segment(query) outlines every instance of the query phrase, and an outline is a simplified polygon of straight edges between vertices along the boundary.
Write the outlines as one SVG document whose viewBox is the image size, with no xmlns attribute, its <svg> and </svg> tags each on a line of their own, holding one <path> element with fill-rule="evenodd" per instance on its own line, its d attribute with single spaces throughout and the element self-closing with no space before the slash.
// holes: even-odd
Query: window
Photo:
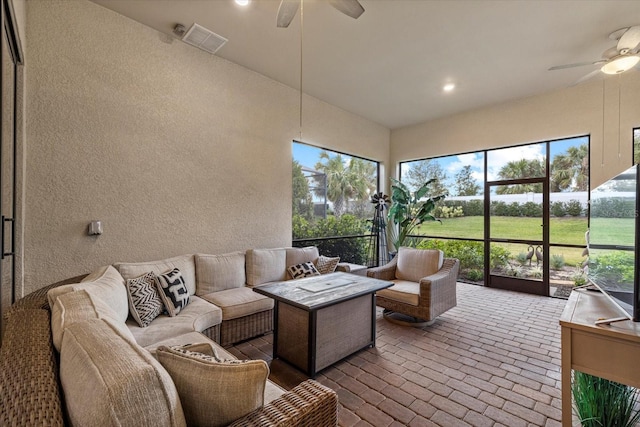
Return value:
<svg viewBox="0 0 640 427">
<path fill-rule="evenodd" d="M 342 261 L 367 265 L 368 252 L 371 238 L 371 222 L 375 212 L 371 197 L 378 190 L 379 164 L 374 161 L 293 141 L 293 158 L 292 171 L 293 189 L 292 212 L 292 239 L 295 246 L 317 245 L 321 254 L 328 256 L 340 256 Z"/>
<path fill-rule="evenodd" d="M 435 216 L 443 221 L 424 223 L 415 234 L 413 244 L 419 247 L 441 249 L 450 256 L 461 260 L 461 278 L 475 282 L 483 281 L 484 248 L 488 241 L 496 240 L 489 250 L 491 267 L 501 266 L 523 274 L 541 274 L 538 258 L 527 256 L 530 249 L 522 240 L 543 241 L 542 225 L 544 216 L 543 187 L 548 184 L 549 192 L 548 222 L 549 234 L 547 247 L 540 249 L 549 250 L 552 287 L 560 288 L 559 283 L 571 283 L 580 273 L 580 267 L 584 261 L 585 232 L 588 226 L 587 213 L 589 182 L 589 138 L 584 136 L 456 155 L 400 163 L 400 180 L 414 190 L 429 179 L 436 179 L 430 195 L 448 194 L 435 210 Z M 640 162 L 640 128 L 634 131 L 635 156 Z M 485 203 L 489 203 L 489 222 L 485 218 Z M 485 224 L 489 224 L 489 240 L 485 240 Z"/>
</svg>

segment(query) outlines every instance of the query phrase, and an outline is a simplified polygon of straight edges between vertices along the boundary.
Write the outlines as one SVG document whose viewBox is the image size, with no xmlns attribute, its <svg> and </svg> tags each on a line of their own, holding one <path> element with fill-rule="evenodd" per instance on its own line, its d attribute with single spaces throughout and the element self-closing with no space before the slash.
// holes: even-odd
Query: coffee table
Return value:
<svg viewBox="0 0 640 427">
<path fill-rule="evenodd" d="M 376 315 L 375 292 L 390 287 L 394 283 L 343 272 L 338 272 L 330 274 L 274 283 L 252 288 L 256 292 L 275 299 L 274 314 L 275 318 L 273 348 L 273 357 L 281 359 L 303 371 L 312 378 L 321 370 L 346 357 L 362 349 L 375 346 L 375 335 Z"/>
</svg>

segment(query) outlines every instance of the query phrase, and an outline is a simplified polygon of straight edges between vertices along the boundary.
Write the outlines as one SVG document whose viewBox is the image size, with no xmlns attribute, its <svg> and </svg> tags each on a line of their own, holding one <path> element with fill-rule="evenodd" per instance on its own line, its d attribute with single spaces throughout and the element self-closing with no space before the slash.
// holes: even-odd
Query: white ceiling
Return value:
<svg viewBox="0 0 640 427">
<path fill-rule="evenodd" d="M 620 28 L 640 24 L 640 1 L 559 0 L 555 1 L 421 0 L 359 0 L 366 11 L 357 21 L 344 15 L 323 0 L 304 0 L 303 43 L 303 92 L 392 129 L 493 104 L 567 87 L 589 72 L 598 69 L 595 65 L 556 71 L 546 71 L 551 66 L 600 59 L 603 52 L 617 43 L 607 35 Z M 300 11 L 288 29 L 276 28 L 276 19 L 279 0 L 252 0 L 248 7 L 237 6 L 233 0 L 91 0 L 169 35 L 177 22 L 188 28 L 195 22 L 228 39 L 217 55 L 297 89 L 300 84 Z M 458 85 L 454 93 L 443 93 L 442 85 L 450 80 Z"/>
</svg>

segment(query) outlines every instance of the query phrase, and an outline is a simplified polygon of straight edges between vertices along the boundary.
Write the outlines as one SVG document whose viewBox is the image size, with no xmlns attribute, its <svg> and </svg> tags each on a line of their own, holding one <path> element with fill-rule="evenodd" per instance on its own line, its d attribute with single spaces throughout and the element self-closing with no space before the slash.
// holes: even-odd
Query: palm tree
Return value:
<svg viewBox="0 0 640 427">
<path fill-rule="evenodd" d="M 551 191 L 563 191 L 569 189 L 573 191 L 587 191 L 589 183 L 589 166 L 588 147 L 585 143 L 576 147 L 574 146 L 567 149 L 566 153 L 555 156 L 551 166 L 551 175 L 550 179 Z"/>
<path fill-rule="evenodd" d="M 500 180 L 511 180 L 536 177 L 545 177 L 545 165 L 542 160 L 534 159 L 522 159 L 509 162 L 502 167 L 498 173 Z M 541 192 L 541 184 L 514 184 L 499 187 L 496 191 L 497 194 L 521 194 L 531 192 Z"/>
<path fill-rule="evenodd" d="M 333 209 L 335 217 L 340 217 L 345 211 L 351 199 L 367 199 L 370 192 L 376 189 L 375 180 L 375 165 L 358 158 L 351 158 L 347 163 L 342 155 L 338 154 L 331 156 L 326 151 L 322 151 L 319 156 L 320 160 L 315 166 L 316 169 L 325 173 L 327 178 L 327 197 L 333 204 Z"/>
</svg>

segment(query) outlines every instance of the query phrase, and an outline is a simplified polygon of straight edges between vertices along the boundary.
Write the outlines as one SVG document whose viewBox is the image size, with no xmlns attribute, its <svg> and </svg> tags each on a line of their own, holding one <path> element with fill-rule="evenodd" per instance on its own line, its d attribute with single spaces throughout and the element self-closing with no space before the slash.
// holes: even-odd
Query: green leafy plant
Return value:
<svg viewBox="0 0 640 427">
<path fill-rule="evenodd" d="M 389 210 L 388 217 L 395 227 L 397 225 L 397 235 L 392 236 L 392 242 L 397 251 L 404 243 L 406 238 L 421 224 L 428 221 L 440 221 L 432 214 L 436 206 L 437 202 L 444 199 L 447 195 L 431 196 L 427 197 L 431 184 L 435 185 L 437 180 L 433 179 L 427 181 L 419 189 L 412 193 L 407 186 L 398 180 L 391 178 L 392 183 L 391 190 L 391 206 Z"/>
<path fill-rule="evenodd" d="M 634 388 L 612 381 L 593 376 L 576 370 L 573 377 L 572 391 L 574 399 L 574 410 L 578 416 L 583 427 L 628 427 L 635 426 L 640 420 L 640 411 L 634 409 L 638 392 Z"/>
<path fill-rule="evenodd" d="M 561 254 L 552 254 L 551 257 L 550 261 L 550 265 L 551 269 L 556 270 L 560 270 L 564 267 L 565 263 L 564 256 Z"/>
</svg>

